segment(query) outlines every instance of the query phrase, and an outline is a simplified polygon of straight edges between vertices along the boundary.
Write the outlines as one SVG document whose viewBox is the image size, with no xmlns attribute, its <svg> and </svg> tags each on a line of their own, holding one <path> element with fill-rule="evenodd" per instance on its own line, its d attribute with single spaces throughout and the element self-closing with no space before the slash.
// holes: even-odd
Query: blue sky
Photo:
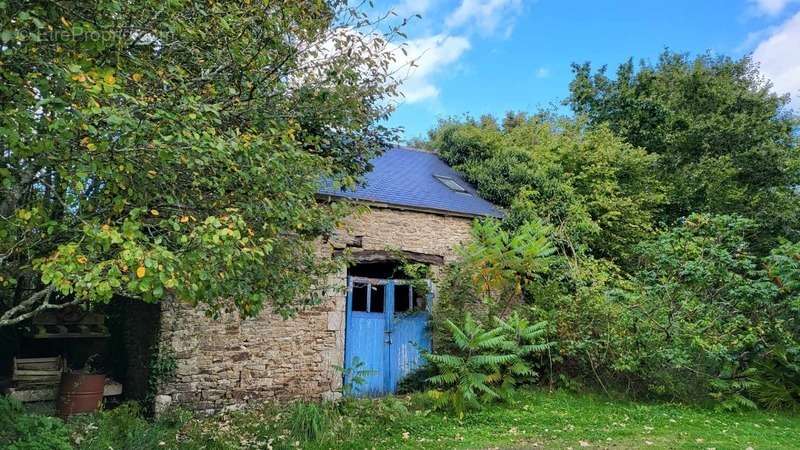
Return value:
<svg viewBox="0 0 800 450">
<path fill-rule="evenodd" d="M 402 90 L 405 96 L 390 120 L 391 125 L 405 127 L 405 139 L 421 136 L 441 118 L 467 114 L 478 116 L 487 113 L 500 115 L 509 110 L 532 111 L 558 104 L 568 93 L 571 63 L 589 61 L 596 67 L 607 63 L 611 69 L 629 58 L 654 60 L 664 48 L 697 54 L 708 51 L 738 57 L 751 52 L 778 92 L 792 94 L 795 109 L 800 103 L 800 0 L 653 0 L 647 1 L 477 0 L 400 0 L 376 4 L 376 8 L 393 9 L 402 15 L 421 14 L 408 28 L 407 53 L 419 66 L 407 73 Z"/>
</svg>

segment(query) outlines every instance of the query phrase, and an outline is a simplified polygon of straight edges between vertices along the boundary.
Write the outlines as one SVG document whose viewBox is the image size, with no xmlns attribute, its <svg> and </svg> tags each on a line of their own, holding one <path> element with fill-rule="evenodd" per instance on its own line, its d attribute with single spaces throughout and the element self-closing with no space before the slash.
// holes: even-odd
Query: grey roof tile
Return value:
<svg viewBox="0 0 800 450">
<path fill-rule="evenodd" d="M 403 147 L 395 147 L 387 150 L 380 156 L 372 160 L 373 169 L 364 176 L 365 184 L 350 190 L 335 189 L 329 180 L 322 183 L 320 194 L 365 201 L 376 202 L 406 207 L 428 209 L 474 216 L 504 217 L 503 212 L 493 204 L 479 197 L 475 189 L 435 154 L 415 149 Z M 465 192 L 458 192 L 448 187 L 435 176 L 451 178 L 464 188 Z"/>
</svg>

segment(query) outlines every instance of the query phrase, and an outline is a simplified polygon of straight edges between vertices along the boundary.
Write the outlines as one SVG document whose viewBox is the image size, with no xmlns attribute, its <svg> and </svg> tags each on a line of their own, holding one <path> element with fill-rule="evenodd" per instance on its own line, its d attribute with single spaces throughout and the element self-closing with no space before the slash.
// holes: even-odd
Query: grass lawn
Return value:
<svg viewBox="0 0 800 450">
<path fill-rule="evenodd" d="M 462 421 L 444 413 L 431 412 L 420 397 L 378 401 L 354 401 L 337 408 L 326 437 L 315 442 L 298 441 L 289 429 L 298 416 L 286 411 L 267 408 L 234 413 L 205 419 L 195 419 L 185 425 L 176 443 L 175 437 L 163 443 L 164 447 L 198 448 L 283 447 L 360 449 L 369 448 L 413 449 L 490 448 L 620 448 L 779 449 L 800 448 L 800 416 L 759 411 L 731 413 L 674 404 L 646 404 L 612 400 L 598 395 L 534 391 L 520 391 L 516 404 L 500 404 L 466 415 Z"/>
</svg>

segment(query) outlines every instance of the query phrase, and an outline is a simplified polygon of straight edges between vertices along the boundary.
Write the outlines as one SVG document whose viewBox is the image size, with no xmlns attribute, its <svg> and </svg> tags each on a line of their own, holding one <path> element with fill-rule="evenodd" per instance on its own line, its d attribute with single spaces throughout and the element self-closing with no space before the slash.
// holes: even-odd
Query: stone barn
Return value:
<svg viewBox="0 0 800 450">
<path fill-rule="evenodd" d="M 481 217 L 502 217 L 502 212 L 479 196 L 471 186 L 434 154 L 414 149 L 397 147 L 390 149 L 372 161 L 373 170 L 365 176 L 366 184 L 352 191 L 340 191 L 326 185 L 319 192 L 321 199 L 347 198 L 369 206 L 368 212 L 348 218 L 347 224 L 322 245 L 329 255 L 349 248 L 354 262 L 331 277 L 330 283 L 336 286 L 321 305 L 305 310 L 287 321 L 265 310 L 259 317 L 243 320 L 231 315 L 215 321 L 207 318 L 201 312 L 176 302 L 162 304 L 158 337 L 163 352 L 170 355 L 176 364 L 175 376 L 159 387 L 156 399 L 156 411 L 173 404 L 206 411 L 241 405 L 253 400 L 334 399 L 343 394 L 343 371 L 366 369 L 370 374 L 364 386 L 357 387 L 362 395 L 379 395 L 392 392 L 401 378 L 419 363 L 419 351 L 431 345 L 426 325 L 435 288 L 422 291 L 394 275 L 401 260 L 429 264 L 434 274 L 454 258 L 454 247 L 468 239 L 472 220 Z"/>
</svg>

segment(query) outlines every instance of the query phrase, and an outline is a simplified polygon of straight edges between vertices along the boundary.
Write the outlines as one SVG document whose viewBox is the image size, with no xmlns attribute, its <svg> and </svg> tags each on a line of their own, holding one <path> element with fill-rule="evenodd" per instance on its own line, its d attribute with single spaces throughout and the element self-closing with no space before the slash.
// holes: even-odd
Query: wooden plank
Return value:
<svg viewBox="0 0 800 450">
<path fill-rule="evenodd" d="M 42 376 L 55 374 L 60 376 L 61 370 L 59 369 L 40 370 L 30 369 L 18 369 L 15 373 L 16 375 L 21 376 L 27 375 L 30 376 Z"/>
<path fill-rule="evenodd" d="M 394 303 L 394 281 L 389 279 L 384 292 L 384 333 L 383 362 L 383 371 L 384 393 L 393 393 L 393 373 L 391 353 L 393 325 Z"/>
<path fill-rule="evenodd" d="M 51 357 L 29 358 L 14 358 L 15 362 L 19 364 L 29 363 L 33 363 L 52 362 L 59 363 L 61 359 L 60 355 L 59 356 Z"/>
<path fill-rule="evenodd" d="M 48 385 L 57 384 L 60 379 L 64 365 L 63 358 L 59 357 L 31 358 L 14 358 L 13 363 L 12 378 L 17 384 L 38 385 Z"/>
<path fill-rule="evenodd" d="M 61 377 L 61 371 L 22 371 L 22 373 L 16 373 L 12 375 L 12 380 L 33 379 L 46 378 Z"/>
<path fill-rule="evenodd" d="M 36 363 L 27 362 L 23 364 L 18 364 L 16 369 L 29 370 L 60 370 L 60 365 L 57 361 L 55 362 L 34 362 Z"/>
<path fill-rule="evenodd" d="M 394 279 L 391 280 L 386 279 L 371 278 L 365 277 L 351 277 L 352 281 L 356 283 L 375 285 L 386 285 L 390 281 L 391 281 L 396 285 L 403 285 L 410 284 L 410 280 Z"/>
<path fill-rule="evenodd" d="M 367 288 L 366 293 L 366 312 L 371 312 L 372 292 L 372 284 L 368 282 L 366 288 Z"/>
<path fill-rule="evenodd" d="M 80 333 L 64 332 L 62 333 L 53 333 L 39 334 L 32 336 L 35 339 L 50 339 L 73 338 L 93 338 L 110 337 L 110 333 L 106 332 L 96 332 Z"/>
<path fill-rule="evenodd" d="M 444 265 L 444 260 L 443 256 L 416 252 L 399 250 L 395 251 L 379 250 L 363 250 L 351 252 L 350 258 L 356 263 L 367 263 L 406 260 L 406 261 L 437 265 Z M 341 254 L 341 251 L 337 251 L 333 254 Z"/>
</svg>

